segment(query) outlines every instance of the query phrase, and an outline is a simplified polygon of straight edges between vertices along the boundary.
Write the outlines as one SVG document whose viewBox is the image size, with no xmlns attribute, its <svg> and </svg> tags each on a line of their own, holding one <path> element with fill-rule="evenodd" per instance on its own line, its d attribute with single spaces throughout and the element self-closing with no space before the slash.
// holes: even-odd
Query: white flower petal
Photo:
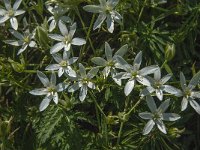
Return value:
<svg viewBox="0 0 200 150">
<path fill-rule="evenodd" d="M 131 77 L 131 73 L 123 72 L 119 73 L 117 73 L 115 77 L 117 79 L 130 79 Z"/>
<path fill-rule="evenodd" d="M 99 0 L 101 6 L 104 7 L 105 7 L 107 3 L 106 0 Z"/>
<path fill-rule="evenodd" d="M 57 63 L 59 63 L 63 60 L 61 55 L 58 53 L 52 55 L 54 59 Z"/>
<path fill-rule="evenodd" d="M 56 85 L 56 75 L 54 71 L 53 70 L 51 76 L 50 81 L 51 85 Z"/>
<path fill-rule="evenodd" d="M 10 10 L 11 8 L 11 4 L 10 0 L 4 0 L 4 3 L 7 10 Z"/>
<path fill-rule="evenodd" d="M 141 76 L 138 75 L 136 78 L 139 83 L 146 86 L 151 86 L 151 84 L 149 80 L 145 77 Z"/>
<path fill-rule="evenodd" d="M 86 70 L 84 66 L 80 63 L 79 64 L 79 71 L 82 77 L 86 77 Z"/>
<path fill-rule="evenodd" d="M 192 97 L 200 99 L 200 92 L 192 92 L 191 95 Z"/>
<path fill-rule="evenodd" d="M 154 73 L 154 78 L 157 82 L 158 81 L 161 79 L 161 71 L 159 67 Z M 164 84 L 164 83 L 163 82 L 163 84 Z"/>
<path fill-rule="evenodd" d="M 5 15 L 7 11 L 5 9 L 1 9 L 0 7 L 0 16 L 5 16 Z"/>
<path fill-rule="evenodd" d="M 156 112 L 157 111 L 157 107 L 153 98 L 151 95 L 147 95 L 146 97 L 146 101 L 148 106 L 152 113 Z"/>
<path fill-rule="evenodd" d="M 56 53 L 62 49 L 64 47 L 64 43 L 62 42 L 60 42 L 56 44 L 50 49 L 50 53 L 52 54 Z"/>
<path fill-rule="evenodd" d="M 70 51 L 63 51 L 63 60 L 64 60 L 68 61 L 70 57 Z M 78 57 L 74 57 L 72 58 L 76 58 Z M 70 63 L 69 61 L 68 63 Z"/>
<path fill-rule="evenodd" d="M 64 37 L 60 35 L 56 34 L 49 34 L 48 36 L 52 39 L 56 40 L 57 41 L 63 41 Z"/>
<path fill-rule="evenodd" d="M 76 26 L 77 26 L 75 22 L 71 27 L 70 25 L 70 29 L 69 34 L 72 38 L 73 37 L 75 32 L 76 32 Z"/>
<path fill-rule="evenodd" d="M 100 67 L 93 67 L 87 74 L 87 78 L 92 79 L 95 75 L 96 77 L 97 72 L 98 74 L 99 68 Z"/>
<path fill-rule="evenodd" d="M 200 115 L 200 105 L 194 100 L 189 100 L 190 105 L 193 107 L 196 112 Z"/>
<path fill-rule="evenodd" d="M 153 120 L 149 120 L 147 124 L 145 126 L 143 130 L 143 135 L 145 135 L 149 134 L 153 127 L 154 127 L 155 123 Z"/>
<path fill-rule="evenodd" d="M 46 88 L 37 88 L 39 89 L 35 89 L 31 91 L 29 91 L 30 94 L 35 95 L 46 95 L 48 92 Z"/>
<path fill-rule="evenodd" d="M 168 121 L 175 121 L 181 118 L 178 114 L 172 113 L 163 113 L 162 117 L 163 115 L 163 120 Z"/>
<path fill-rule="evenodd" d="M 65 69 L 64 69 L 67 74 L 71 77 L 76 77 L 77 76 L 75 71 L 69 66 Z"/>
<path fill-rule="evenodd" d="M 132 69 L 130 65 L 120 56 L 116 56 L 115 58 L 118 63 L 120 64 L 120 68 L 121 68 L 126 71 L 129 72 L 130 72 L 131 68 Z"/>
<path fill-rule="evenodd" d="M 53 96 L 53 101 L 56 103 L 54 104 L 58 104 L 58 93 L 56 92 Z"/>
<path fill-rule="evenodd" d="M 163 99 L 163 91 L 160 89 L 156 89 L 156 95 L 158 99 L 162 101 Z"/>
<path fill-rule="evenodd" d="M 88 85 L 89 88 L 94 89 L 95 89 L 95 84 L 91 82 L 89 82 Z"/>
<path fill-rule="evenodd" d="M 74 38 L 73 40 L 72 38 L 72 43 L 70 44 L 75 45 L 76 45 L 80 46 L 86 44 L 86 41 L 84 39 L 80 38 Z"/>
<path fill-rule="evenodd" d="M 95 29 L 100 28 L 103 22 L 106 18 L 106 15 L 102 14 L 100 14 L 94 24 L 93 29 L 93 30 L 97 30 Z"/>
<path fill-rule="evenodd" d="M 66 23 L 71 23 L 72 21 L 70 17 L 66 16 L 61 16 L 59 19 L 59 21 L 62 21 Z"/>
<path fill-rule="evenodd" d="M 25 51 L 28 46 L 28 44 L 24 44 L 26 45 L 23 45 L 21 49 L 20 48 L 17 54 L 18 55 Z"/>
<path fill-rule="evenodd" d="M 139 113 L 139 116 L 143 119 L 152 119 L 153 116 L 152 113 L 146 112 L 141 112 L 143 113 Z"/>
<path fill-rule="evenodd" d="M 113 10 L 112 12 L 112 16 L 117 23 L 122 24 L 122 17 L 117 11 Z"/>
<path fill-rule="evenodd" d="M 104 77 L 108 77 L 108 76 L 110 72 L 111 67 L 110 66 L 106 66 L 103 70 L 102 72 L 104 76 Z"/>
<path fill-rule="evenodd" d="M 35 41 L 31 41 L 29 44 L 29 47 L 33 47 L 31 48 L 36 47 L 37 47 L 37 45 Z"/>
<path fill-rule="evenodd" d="M 188 102 L 187 98 L 183 97 L 181 104 L 181 111 L 183 111 L 187 108 L 188 104 Z"/>
<path fill-rule="evenodd" d="M 117 79 L 112 76 L 112 78 L 115 82 L 116 83 L 120 86 L 122 85 L 122 83 L 121 79 Z"/>
<path fill-rule="evenodd" d="M 50 102 L 51 99 L 49 97 L 45 97 L 40 104 L 39 109 L 40 111 L 44 111 L 48 106 Z"/>
<path fill-rule="evenodd" d="M 57 92 L 61 92 L 65 90 L 65 88 L 66 90 L 69 85 L 70 84 L 65 83 L 60 83 L 56 86 Z"/>
<path fill-rule="evenodd" d="M 126 44 L 127 45 L 123 45 L 114 55 L 115 58 L 117 55 L 123 57 L 125 53 L 126 54 L 128 50 L 128 45 Z"/>
<path fill-rule="evenodd" d="M 52 20 L 49 26 L 49 32 L 51 32 L 55 29 L 57 24 L 55 20 L 56 19 L 52 19 Z"/>
<path fill-rule="evenodd" d="M 112 56 L 112 50 L 110 46 L 106 41 L 105 44 L 105 54 L 108 61 L 109 61 L 113 59 Z"/>
<path fill-rule="evenodd" d="M 24 39 L 24 36 L 20 33 L 18 31 L 11 29 L 9 29 L 10 33 L 16 37 L 17 39 L 22 40 Z"/>
<path fill-rule="evenodd" d="M 106 20 L 108 31 L 111 33 L 113 33 L 114 29 L 114 19 L 110 16 L 112 15 L 107 15 L 107 19 Z"/>
<path fill-rule="evenodd" d="M 64 45 L 64 51 L 69 51 L 71 47 L 71 43 L 67 43 L 69 44 Z"/>
<path fill-rule="evenodd" d="M 0 24 L 1 24 L 7 21 L 10 17 L 8 15 L 4 15 L 6 16 L 0 17 Z"/>
<path fill-rule="evenodd" d="M 119 2 L 119 0 L 108 0 L 107 2 L 113 9 Z"/>
<path fill-rule="evenodd" d="M 18 9 L 22 1 L 23 0 L 16 0 L 13 6 L 13 9 L 16 10 Z"/>
<path fill-rule="evenodd" d="M 6 43 L 14 46 L 22 46 L 23 44 L 23 42 L 21 41 L 9 40 L 5 40 L 7 41 L 3 41 Z"/>
<path fill-rule="evenodd" d="M 140 75 L 145 76 L 149 74 L 151 74 L 155 72 L 159 67 L 156 65 L 150 65 L 152 66 L 148 66 L 144 68 L 139 71 L 140 73 Z"/>
<path fill-rule="evenodd" d="M 64 36 L 68 35 L 68 30 L 65 24 L 61 21 L 59 21 L 58 26 L 62 35 Z"/>
<path fill-rule="evenodd" d="M 68 88 L 68 92 L 74 92 L 80 88 L 80 84 L 77 82 L 75 83 Z"/>
<path fill-rule="evenodd" d="M 118 79 L 114 78 L 117 73 L 115 69 L 112 69 L 111 71 L 111 75 L 112 79 L 116 82 L 114 83 L 117 83 L 120 87 L 122 83 L 121 84 L 121 79 Z"/>
<path fill-rule="evenodd" d="M 188 85 L 188 86 L 191 90 L 194 89 L 199 82 L 200 80 L 200 71 L 197 73 L 196 73 L 190 81 Z"/>
<path fill-rule="evenodd" d="M 17 16 L 25 13 L 25 11 L 23 10 L 16 10 L 14 14 L 14 16 Z"/>
<path fill-rule="evenodd" d="M 184 91 L 185 90 L 187 85 L 186 84 L 186 80 L 184 75 L 181 71 L 180 73 L 180 79 L 181 87 Z"/>
<path fill-rule="evenodd" d="M 86 99 L 87 91 L 87 86 L 85 85 L 83 85 L 80 89 L 79 97 L 80 101 L 84 101 L 85 97 Z"/>
<path fill-rule="evenodd" d="M 168 85 L 163 85 L 164 89 L 163 90 L 168 93 L 172 94 L 179 97 L 183 95 L 181 90 L 178 89 L 172 86 Z"/>
<path fill-rule="evenodd" d="M 17 17 L 12 17 L 11 19 L 10 17 L 10 22 L 13 29 L 17 30 L 18 28 L 18 22 L 16 18 Z"/>
<path fill-rule="evenodd" d="M 44 86 L 47 87 L 49 86 L 49 80 L 45 74 L 40 71 L 37 71 L 37 75 L 42 83 L 43 83 Z"/>
<path fill-rule="evenodd" d="M 83 9 L 88 12 L 97 13 L 101 13 L 102 12 L 102 8 L 100 6 L 94 5 L 86 5 L 88 6 L 84 6 Z"/>
<path fill-rule="evenodd" d="M 58 71 L 58 77 L 61 77 L 63 75 L 64 71 L 64 70 L 61 66 Z"/>
<path fill-rule="evenodd" d="M 156 90 L 152 87 L 147 87 L 145 88 L 141 91 L 140 96 L 143 96 L 141 97 L 148 95 L 149 95 L 155 91 Z"/>
<path fill-rule="evenodd" d="M 134 60 L 134 63 L 133 63 L 135 70 L 139 70 L 140 66 L 142 62 L 142 51 L 140 51 L 136 56 Z"/>
<path fill-rule="evenodd" d="M 168 108 L 170 103 L 170 99 L 168 99 L 163 102 L 162 103 L 159 107 L 158 109 L 161 113 L 165 112 Z"/>
<path fill-rule="evenodd" d="M 132 79 L 128 81 L 125 86 L 124 91 L 125 95 L 128 96 L 131 92 L 133 89 L 135 84 L 135 80 L 133 79 Z"/>
<path fill-rule="evenodd" d="M 165 84 L 172 76 L 171 74 L 167 74 L 167 75 L 163 77 L 160 81 L 161 81 L 161 84 Z"/>
<path fill-rule="evenodd" d="M 165 126 L 162 120 L 156 120 L 156 124 L 159 130 L 165 134 L 167 133 L 166 130 Z"/>
<path fill-rule="evenodd" d="M 70 65 L 74 63 L 78 60 L 78 57 L 73 57 L 68 60 L 68 64 Z M 63 58 L 64 60 L 64 57 Z"/>
</svg>

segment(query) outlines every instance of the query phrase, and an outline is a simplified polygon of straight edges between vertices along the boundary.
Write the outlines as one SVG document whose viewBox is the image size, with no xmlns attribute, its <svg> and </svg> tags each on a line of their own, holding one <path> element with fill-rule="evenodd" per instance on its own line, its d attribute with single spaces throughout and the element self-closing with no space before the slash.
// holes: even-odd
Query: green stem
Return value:
<svg viewBox="0 0 200 150">
<path fill-rule="evenodd" d="M 23 70 L 24 73 L 37 73 L 37 70 Z M 52 71 L 41 71 L 44 73 L 52 73 Z"/>
<path fill-rule="evenodd" d="M 105 137 L 106 145 L 108 142 L 108 134 L 107 127 L 107 123 L 106 119 L 107 117 L 101 108 L 96 100 L 95 96 L 94 95 L 90 90 L 89 93 L 95 104 L 96 113 L 98 122 L 99 130 L 101 129 L 103 136 L 105 133 Z M 100 111 L 103 116 L 104 120 L 103 118 L 100 124 L 100 120 L 98 116 L 99 116 L 98 113 L 98 109 Z M 105 125 L 103 128 L 103 123 Z"/>
<path fill-rule="evenodd" d="M 118 133 L 117 144 L 118 146 L 120 143 L 122 131 L 124 125 L 124 121 L 122 121 L 120 125 L 120 128 Z"/>
<path fill-rule="evenodd" d="M 117 142 L 117 146 L 119 146 L 121 138 L 122 130 L 123 130 L 124 122 L 125 122 L 124 119 L 121 121 L 120 128 L 118 134 Z M 126 97 L 125 104 L 124 113 L 124 115 L 127 109 L 130 98 L 128 97 L 130 96 Z M 126 116 L 125 115 L 125 117 L 126 117 Z"/>
<path fill-rule="evenodd" d="M 141 97 L 134 106 L 130 109 L 126 115 L 130 115 L 131 112 L 139 105 L 142 100 Z"/>
<path fill-rule="evenodd" d="M 166 59 L 160 68 L 162 69 L 167 63 L 167 61 Z"/>
<path fill-rule="evenodd" d="M 120 125 L 120 128 L 118 134 L 117 145 L 121 144 L 120 143 L 122 131 L 123 127 L 125 122 L 123 120 Z M 132 111 L 139 105 L 142 99 L 139 99 L 135 105 L 128 111 L 129 112 L 124 115 L 126 119 L 126 116 L 129 116 Z M 126 108 L 125 107 L 125 109 L 126 109 Z"/>
<path fill-rule="evenodd" d="M 86 29 L 85 23 L 84 22 L 81 16 L 78 8 L 76 8 L 76 12 L 80 20 L 83 27 L 84 31 L 86 35 L 88 34 L 89 34 Z M 91 47 L 93 51 L 94 53 L 95 51 L 95 49 L 93 45 L 92 40 L 88 37 L 89 42 Z M 89 31 L 90 31 L 90 30 L 89 29 Z M 88 35 L 88 36 L 89 36 L 90 35 Z"/>
<path fill-rule="evenodd" d="M 93 22 L 94 24 L 95 15 L 93 15 L 92 18 L 92 20 L 91 20 L 89 28 L 86 35 L 86 43 L 87 43 L 88 40 L 90 40 L 90 34 L 92 30 Z M 82 57 L 84 52 L 86 53 L 88 52 L 85 52 L 86 46 L 86 44 L 85 44 L 81 50 L 80 49 L 79 57 L 79 61 L 80 61 Z M 94 49 L 93 45 L 91 45 L 93 52 L 94 53 L 95 53 L 95 49 Z"/>
<path fill-rule="evenodd" d="M 106 118 L 106 116 L 102 109 L 101 108 L 96 100 L 95 96 L 94 95 L 90 90 L 89 93 L 94 102 L 96 106 L 104 117 Z"/>
<path fill-rule="evenodd" d="M 101 124 L 98 110 L 97 106 L 95 104 L 95 109 L 97 120 L 99 131 L 101 128 Z"/>
<path fill-rule="evenodd" d="M 147 0 L 145 0 L 142 7 L 140 12 L 139 15 L 137 22 L 138 23 L 140 21 L 142 14 L 144 10 L 144 8 L 146 4 Z"/>
</svg>

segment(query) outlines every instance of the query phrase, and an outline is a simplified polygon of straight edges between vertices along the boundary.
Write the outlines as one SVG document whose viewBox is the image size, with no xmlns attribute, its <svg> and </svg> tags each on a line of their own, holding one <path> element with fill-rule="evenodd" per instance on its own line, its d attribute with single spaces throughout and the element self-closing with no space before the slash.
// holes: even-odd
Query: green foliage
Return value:
<svg viewBox="0 0 200 150">
<path fill-rule="evenodd" d="M 52 6 L 58 5 L 66 10 L 65 15 L 71 18 L 72 22 L 66 24 L 69 28 L 75 21 L 77 24 L 77 29 L 75 33 L 75 37 L 81 37 L 86 40 L 86 44 L 81 46 L 72 46 L 71 51 L 72 57 L 79 57 L 78 62 L 72 68 L 79 74 L 78 63 L 84 64 L 87 72 L 96 66 L 94 63 L 94 58 L 101 57 L 107 61 L 105 51 L 105 42 L 109 43 L 114 55 L 119 48 L 127 44 L 129 49 L 123 58 L 132 65 L 135 57 L 138 52 L 142 51 L 143 57 L 141 68 L 152 65 L 156 65 L 160 66 L 163 76 L 168 73 L 173 75 L 168 84 L 181 89 L 179 73 L 182 71 L 185 76 L 187 86 L 191 78 L 200 70 L 200 55 L 199 51 L 200 47 L 200 4 L 199 0 L 179 0 L 175 1 L 153 0 L 119 0 L 116 10 L 123 18 L 121 23 L 115 23 L 113 34 L 109 32 L 105 20 L 99 29 L 93 30 L 94 23 L 97 19 L 98 15 L 86 11 L 82 8 L 87 5 L 99 5 L 99 0 L 23 0 L 19 8 L 25 10 L 25 14 L 17 16 L 19 26 L 18 31 L 22 34 L 27 28 L 36 33 L 34 39 L 38 46 L 32 48 L 28 47 L 22 54 L 16 55 L 21 46 L 18 47 L 6 44 L 5 40 L 15 39 L 8 29 L 12 28 L 9 21 L 0 24 L 0 111 L 0 150 L 83 150 L 115 150 L 119 149 L 123 150 L 142 149 L 140 150 L 159 149 L 168 150 L 191 149 L 200 149 L 200 116 L 188 105 L 187 111 L 181 112 L 181 99 L 172 94 L 164 94 L 164 99 L 171 98 L 171 103 L 167 111 L 179 114 L 182 118 L 175 122 L 165 122 L 167 134 L 160 133 L 156 125 L 148 135 L 142 135 L 143 129 L 147 122 L 139 117 L 138 114 L 149 110 L 144 98 L 138 97 L 145 86 L 137 84 L 129 95 L 125 97 L 124 90 L 124 86 L 128 80 L 122 80 L 122 86 L 118 86 L 111 76 L 106 76 L 98 72 L 94 79 L 88 78 L 97 86 L 95 90 L 88 88 L 87 98 L 81 103 L 79 99 L 79 91 L 70 93 L 67 90 L 59 93 L 59 103 L 56 105 L 52 100 L 45 111 L 39 112 L 39 106 L 44 96 L 32 96 L 28 92 L 41 86 L 36 74 L 38 69 L 48 75 L 50 75 L 52 71 L 44 71 L 49 64 L 56 64 L 50 53 L 50 49 L 57 43 L 49 37 L 49 34 L 61 34 L 57 24 L 53 32 L 49 32 L 50 23 L 49 19 L 52 15 L 44 4 L 49 4 Z M 73 81 L 64 75 L 57 80 L 72 85 Z M 98 65 L 101 72 L 107 64 Z M 200 86 L 197 80 L 197 88 L 193 91 L 200 91 Z M 0 1 L 0 8 L 5 9 L 3 1 Z M 158 106 L 162 103 L 156 98 L 155 98 L 156 105 Z M 195 100 L 199 104 L 199 98 Z"/>
</svg>

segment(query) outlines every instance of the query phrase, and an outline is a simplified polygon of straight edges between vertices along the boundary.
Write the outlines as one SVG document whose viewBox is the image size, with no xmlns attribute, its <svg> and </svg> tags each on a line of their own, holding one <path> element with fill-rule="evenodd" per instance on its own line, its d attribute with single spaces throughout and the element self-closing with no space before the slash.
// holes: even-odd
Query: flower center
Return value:
<svg viewBox="0 0 200 150">
<path fill-rule="evenodd" d="M 112 7 L 108 5 L 106 5 L 105 10 L 106 14 L 110 14 L 111 10 L 112 12 Z"/>
<path fill-rule="evenodd" d="M 115 62 L 111 60 L 107 62 L 107 65 L 111 67 L 113 67 L 115 63 L 113 63 Z"/>
<path fill-rule="evenodd" d="M 30 38 L 27 36 L 28 37 L 24 37 L 23 41 L 26 43 L 29 43 L 30 42 Z"/>
<path fill-rule="evenodd" d="M 133 78 L 137 78 L 135 77 L 139 74 L 138 73 L 137 71 L 133 71 L 131 74 Z"/>
<path fill-rule="evenodd" d="M 67 34 L 64 38 L 63 42 L 66 44 L 70 43 L 71 41 L 71 37 L 68 35 Z"/>
<path fill-rule="evenodd" d="M 83 78 L 82 81 L 83 84 L 87 84 L 88 82 L 88 78 Z"/>
<path fill-rule="evenodd" d="M 53 93 L 57 92 L 56 91 L 56 90 L 55 86 L 51 86 L 47 88 L 48 92 Z"/>
<path fill-rule="evenodd" d="M 156 81 L 154 85 L 155 88 L 158 89 L 160 88 L 162 84 L 158 81 Z"/>
<path fill-rule="evenodd" d="M 185 97 L 190 97 L 191 95 L 191 91 L 188 89 L 186 89 L 184 93 Z"/>
<path fill-rule="evenodd" d="M 10 9 L 8 12 L 9 17 L 13 17 L 15 13 L 13 9 Z"/>
<path fill-rule="evenodd" d="M 66 61 L 63 60 L 58 64 L 62 67 L 66 67 L 68 65 Z"/>
<path fill-rule="evenodd" d="M 156 120 L 161 118 L 161 116 L 159 112 L 156 112 L 152 115 L 154 115 L 153 118 L 153 120 Z"/>
</svg>

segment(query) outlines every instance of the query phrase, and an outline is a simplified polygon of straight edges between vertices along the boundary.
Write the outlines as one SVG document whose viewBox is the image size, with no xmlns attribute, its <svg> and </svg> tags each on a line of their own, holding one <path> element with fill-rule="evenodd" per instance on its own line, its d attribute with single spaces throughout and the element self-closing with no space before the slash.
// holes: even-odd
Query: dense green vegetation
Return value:
<svg viewBox="0 0 200 150">
<path fill-rule="evenodd" d="M 16 11 L 18 14 L 10 11 L 4 12 L 8 6 L 9 0 L 0 1 L 0 111 L 0 150 L 103 150 L 118 149 L 129 150 L 136 149 L 147 150 L 160 149 L 167 150 L 192 149 L 196 150 L 200 149 L 200 108 L 198 104 L 200 99 L 200 93 L 196 92 L 193 98 L 194 91 L 200 91 L 199 81 L 200 77 L 200 0 L 120 0 L 115 7 L 106 8 L 107 19 L 112 9 L 116 11 L 111 18 L 109 27 L 105 21 L 101 24 L 94 24 L 100 14 L 90 12 L 88 5 L 97 5 L 105 0 L 51 0 L 47 1 L 41 0 L 23 0 Z M 141 69 L 148 66 L 157 65 L 161 71 L 161 78 L 170 73 L 171 79 L 165 84 L 170 85 L 170 89 L 163 88 L 163 98 L 153 91 L 143 96 L 141 94 L 148 84 L 140 81 L 143 76 L 148 79 L 154 78 L 153 73 L 158 75 L 158 69 L 139 76 L 131 72 L 131 77 L 121 76 L 117 74 L 131 70 L 126 63 L 134 66 L 138 64 L 136 56 L 142 57 Z M 148 121 L 141 118 L 141 113 L 150 111 L 153 106 L 148 102 L 152 95 L 158 108 L 163 102 L 167 113 L 177 113 L 181 118 L 175 115 L 176 119 L 172 122 L 164 121 L 167 133 L 155 125 L 151 131 L 144 135 L 144 128 Z M 64 51 L 70 52 L 72 57 L 79 57 L 72 65 L 72 69 L 58 75 L 58 68 L 54 73 L 47 67 L 51 64 L 56 64 L 57 52 L 62 56 Z M 47 101 L 41 104 L 45 96 L 37 96 L 33 90 L 44 87 L 40 81 L 46 81 L 44 74 L 49 78 L 57 77 L 57 83 L 52 85 L 52 79 L 46 89 L 49 95 Z M 102 70 L 107 66 L 114 66 L 113 61 L 106 61 L 111 52 L 110 47 L 117 56 L 112 59 L 120 65 L 108 75 Z M 55 40 L 55 33 L 58 40 L 58 35 L 65 37 L 64 45 L 60 48 L 54 46 L 60 41 Z M 180 93 L 181 88 L 185 87 L 183 75 L 186 79 L 186 85 L 195 87 L 184 93 Z M 62 35 L 66 26 L 72 33 L 76 23 L 76 33 L 68 36 Z M 187 109 L 183 109 L 182 97 L 186 97 L 189 102 Z M 131 91 L 132 81 L 126 90 L 125 85 L 134 78 L 137 83 Z M 114 81 L 117 77 L 122 77 L 121 86 Z M 48 19 L 53 16 L 57 23 L 53 29 L 53 21 Z M 79 89 L 74 90 L 72 86 L 79 82 Z M 9 18 L 4 22 L 2 18 L 9 12 Z M 29 35 L 20 39 L 18 33 Z M 57 92 L 59 97 L 58 104 L 54 96 Z M 85 66 L 87 77 L 82 75 Z M 15 20 L 11 21 L 13 17 L 17 17 L 18 27 Z M 58 83 L 62 83 L 62 87 L 55 87 Z M 94 11 L 102 12 L 96 6 Z M 15 1 L 11 1 L 11 6 L 16 5 Z M 60 67 L 67 65 L 59 62 Z M 119 0 L 108 0 L 114 3 Z M 153 121 L 157 119 L 160 110 Z M 114 21 L 114 28 L 112 28 L 112 21 Z M 71 46 L 66 48 L 71 41 Z M 169 108 L 167 103 L 170 98 Z M 9 40 L 19 41 L 15 43 Z M 55 11 L 56 6 L 60 6 Z M 117 16 L 117 11 L 121 16 Z"/>
</svg>

